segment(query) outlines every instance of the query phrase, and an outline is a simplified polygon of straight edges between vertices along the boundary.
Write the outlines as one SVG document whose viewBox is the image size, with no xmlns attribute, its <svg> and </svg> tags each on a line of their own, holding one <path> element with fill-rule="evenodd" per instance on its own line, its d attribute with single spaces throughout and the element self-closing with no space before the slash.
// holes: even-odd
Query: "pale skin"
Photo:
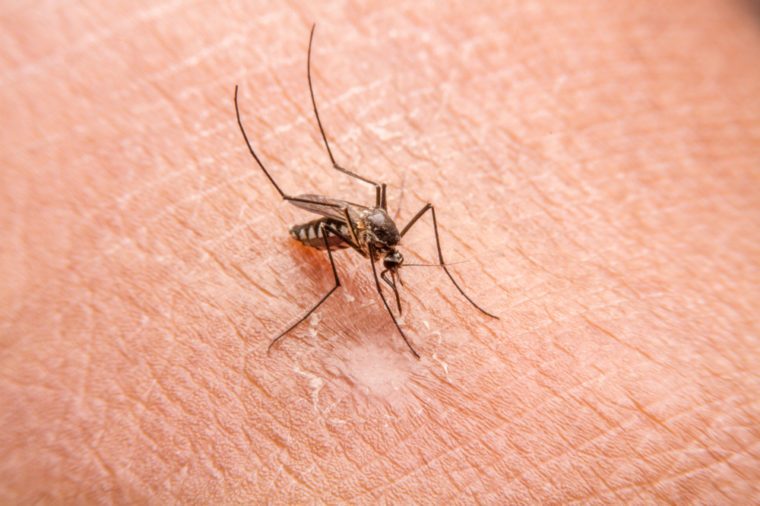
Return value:
<svg viewBox="0 0 760 506">
<path fill-rule="evenodd" d="M 0 493 L 1 503 L 251 503 L 419 502 L 542 503 L 747 503 L 758 498 L 760 438 L 758 303 L 760 243 L 760 25 L 743 2 L 668 2 L 524 2 L 445 6 L 441 3 L 306 6 L 108 3 L 4 6 L 2 10 L 0 249 Z M 248 153 L 234 119 L 233 90 L 238 83 L 242 117 L 254 146 L 286 192 L 322 194 L 372 204 L 375 190 L 331 169 L 311 111 L 306 82 L 306 48 L 311 21 L 318 21 L 312 65 L 317 102 L 338 164 L 389 184 L 389 208 L 401 225 L 428 201 L 436 205 L 444 254 L 461 286 L 500 321 L 475 311 L 437 268 L 404 268 L 403 326 L 422 359 L 413 358 L 377 297 L 368 261 L 349 249 L 334 253 L 342 285 L 318 311 L 266 354 L 270 340 L 328 291 L 333 280 L 327 257 L 288 238 L 288 226 L 312 217 L 282 201 Z M 408 262 L 436 261 L 429 216 L 405 237 L 401 248 Z"/>
</svg>

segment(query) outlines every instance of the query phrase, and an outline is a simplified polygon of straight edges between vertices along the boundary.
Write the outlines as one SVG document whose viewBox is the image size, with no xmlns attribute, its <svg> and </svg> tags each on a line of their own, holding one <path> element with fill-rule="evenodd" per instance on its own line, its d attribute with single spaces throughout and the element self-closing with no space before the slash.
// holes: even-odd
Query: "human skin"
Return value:
<svg viewBox="0 0 760 506">
<path fill-rule="evenodd" d="M 2 6 L 0 249 L 0 503 L 377 503 L 570 503 L 746 503 L 758 500 L 760 437 L 758 303 L 760 245 L 760 25 L 744 3 L 683 0 L 661 2 L 549 1 L 446 5 L 431 2 L 301 5 L 230 5 L 123 2 Z M 501 317 L 489 320 L 467 303 L 438 268 L 403 268 L 404 328 L 422 359 L 413 359 L 376 295 L 368 261 L 348 250 L 334 254 L 343 285 L 316 313 L 267 353 L 268 342 L 327 291 L 332 283 L 327 256 L 290 240 L 286 227 L 311 217 L 282 201 L 248 153 L 236 124 L 231 93 L 238 83 L 243 120 L 257 151 L 286 192 L 326 194 L 371 203 L 373 190 L 331 169 L 311 112 L 306 83 L 306 45 L 311 22 L 318 21 L 313 58 L 316 98 L 338 162 L 389 184 L 390 208 L 401 206 L 401 224 L 428 200 L 436 205 L 444 252 L 456 277 L 474 300 Z M 436 261 L 429 216 L 403 239 L 408 261 Z"/>
</svg>

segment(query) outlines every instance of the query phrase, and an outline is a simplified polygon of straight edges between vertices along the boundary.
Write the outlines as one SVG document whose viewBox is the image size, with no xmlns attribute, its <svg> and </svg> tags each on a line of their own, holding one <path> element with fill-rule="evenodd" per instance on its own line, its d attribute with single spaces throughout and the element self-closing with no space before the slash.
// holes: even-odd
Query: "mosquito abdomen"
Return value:
<svg viewBox="0 0 760 506">
<path fill-rule="evenodd" d="M 337 223 L 326 218 L 321 218 L 309 222 L 292 226 L 289 231 L 291 236 L 298 241 L 307 246 L 322 250 L 326 249 L 322 231 L 323 224 L 330 224 L 342 233 L 348 234 L 348 230 L 343 223 Z M 328 243 L 331 250 L 346 248 L 350 246 L 333 232 L 328 235 Z"/>
</svg>

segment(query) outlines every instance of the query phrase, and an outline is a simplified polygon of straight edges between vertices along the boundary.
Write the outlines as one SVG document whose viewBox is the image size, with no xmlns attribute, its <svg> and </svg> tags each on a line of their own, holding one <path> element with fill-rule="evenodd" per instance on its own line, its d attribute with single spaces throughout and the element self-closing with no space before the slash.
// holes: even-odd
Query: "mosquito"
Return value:
<svg viewBox="0 0 760 506">
<path fill-rule="evenodd" d="M 282 338 L 310 316 L 318 308 L 341 286 L 333 255 L 334 250 L 351 248 L 369 261 L 377 291 L 397 330 L 416 359 L 420 358 L 395 316 L 382 290 L 380 279 L 393 291 L 398 312 L 402 313 L 397 282 L 403 286 L 399 271 L 402 266 L 440 266 L 460 293 L 479 311 L 492 318 L 499 318 L 482 308 L 467 295 L 449 271 L 443 257 L 434 206 L 427 202 L 400 231 L 388 213 L 385 183 L 378 183 L 341 166 L 336 162 L 318 112 L 311 77 L 311 57 L 315 26 L 311 30 L 307 54 L 307 77 L 312 106 L 323 142 L 333 168 L 351 177 L 374 186 L 375 190 L 375 202 L 373 207 L 315 194 L 289 195 L 282 190 L 253 149 L 242 123 L 238 103 L 238 85 L 235 86 L 234 101 L 238 125 L 251 155 L 279 194 L 285 201 L 321 217 L 311 221 L 291 227 L 289 232 L 293 238 L 306 246 L 327 252 L 334 279 L 334 286 L 315 304 L 296 321 L 271 341 L 268 351 Z M 404 258 L 398 248 L 401 240 L 426 212 L 431 213 L 439 264 L 404 264 Z M 383 270 L 378 273 L 375 263 L 382 258 Z"/>
</svg>

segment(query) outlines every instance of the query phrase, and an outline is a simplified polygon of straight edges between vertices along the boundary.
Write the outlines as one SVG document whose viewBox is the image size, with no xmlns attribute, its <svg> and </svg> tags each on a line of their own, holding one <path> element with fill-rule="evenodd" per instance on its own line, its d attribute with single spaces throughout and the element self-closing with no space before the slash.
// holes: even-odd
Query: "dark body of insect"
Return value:
<svg viewBox="0 0 760 506">
<path fill-rule="evenodd" d="M 434 206 L 427 204 L 415 214 L 400 231 L 387 211 L 386 185 L 372 181 L 338 165 L 333 155 L 318 113 L 311 78 L 311 52 L 314 30 L 313 25 L 307 55 L 307 76 L 313 109 L 322 138 L 333 168 L 349 176 L 375 186 L 375 205 L 371 207 L 343 200 L 312 194 L 306 194 L 294 196 L 286 194 L 275 181 L 252 147 L 241 121 L 237 98 L 238 90 L 236 85 L 234 99 L 238 124 L 250 153 L 282 198 L 298 207 L 320 216 L 320 218 L 291 227 L 290 234 L 302 244 L 327 252 L 334 278 L 335 284 L 318 302 L 270 343 L 269 350 L 280 339 L 302 322 L 311 314 L 341 285 L 332 252 L 339 249 L 351 248 L 369 260 L 378 293 L 398 331 L 415 357 L 419 356 L 399 324 L 384 295 L 380 281 L 381 278 L 393 291 L 398 312 L 401 313 L 401 305 L 397 286 L 401 281 L 399 270 L 404 264 L 404 259 L 397 247 L 404 236 L 421 217 L 429 211 L 432 218 L 439 264 L 431 264 L 441 267 L 458 290 L 473 306 L 490 317 L 497 318 L 474 302 L 459 285 L 449 271 L 443 259 Z M 383 270 L 378 274 L 374 263 L 382 258 Z"/>
<path fill-rule="evenodd" d="M 401 237 L 395 224 L 384 208 L 370 208 L 337 199 L 332 199 L 318 195 L 308 194 L 298 196 L 298 200 L 292 202 L 296 206 L 318 214 L 325 214 L 326 217 L 291 227 L 290 232 L 293 237 L 306 245 L 320 249 L 326 249 L 322 237 L 322 230 L 330 230 L 332 234 L 329 241 L 330 249 L 353 247 L 366 258 L 370 255 L 370 244 L 376 253 L 383 254 L 395 253 L 401 255 L 395 248 Z M 341 207 L 327 207 L 326 204 L 336 205 Z"/>
</svg>

